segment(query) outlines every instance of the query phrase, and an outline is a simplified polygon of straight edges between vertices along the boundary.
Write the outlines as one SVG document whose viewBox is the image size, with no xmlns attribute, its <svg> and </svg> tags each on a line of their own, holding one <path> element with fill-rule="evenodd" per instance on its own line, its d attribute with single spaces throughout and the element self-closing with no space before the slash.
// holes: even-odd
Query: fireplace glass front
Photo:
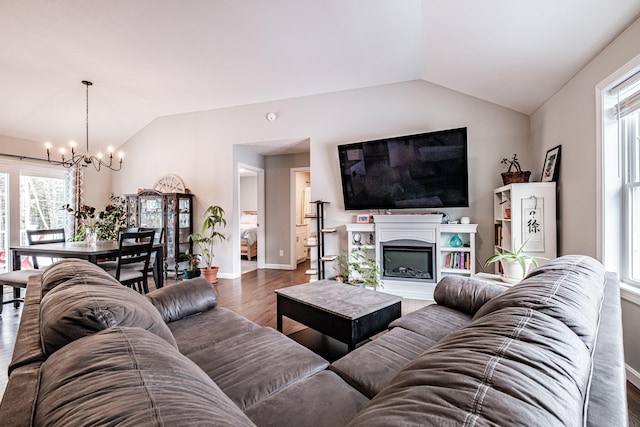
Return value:
<svg viewBox="0 0 640 427">
<path fill-rule="evenodd" d="M 425 243 L 420 241 L 406 240 L 391 241 L 393 242 L 382 243 L 382 279 L 393 279 L 428 282 L 435 282 L 435 245 L 432 243 Z"/>
</svg>

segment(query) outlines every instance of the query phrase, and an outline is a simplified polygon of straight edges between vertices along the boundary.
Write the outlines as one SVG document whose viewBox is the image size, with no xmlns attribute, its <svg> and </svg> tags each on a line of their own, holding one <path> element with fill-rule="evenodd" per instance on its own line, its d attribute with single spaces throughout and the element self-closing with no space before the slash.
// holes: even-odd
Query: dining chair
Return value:
<svg viewBox="0 0 640 427">
<path fill-rule="evenodd" d="M 164 234 L 163 228 L 128 227 L 121 230 L 120 233 L 127 233 L 143 231 L 153 231 L 157 234 L 154 235 L 154 243 L 162 243 L 162 239 Z M 107 259 L 98 261 L 97 265 L 107 271 L 111 270 L 115 270 L 117 266 L 117 259 Z M 150 269 L 153 270 L 155 259 L 155 255 L 156 254 L 152 253 L 150 264 Z M 126 265 L 122 268 L 139 268 L 135 265 Z"/>
<path fill-rule="evenodd" d="M 150 228 L 140 227 L 137 231 L 149 231 L 153 230 L 155 232 L 154 239 L 154 244 L 160 243 L 163 244 L 164 242 L 164 227 L 154 228 Z M 151 272 L 155 272 L 156 253 L 154 252 L 151 257 L 150 268 Z M 160 262 L 164 262 L 164 255 L 163 258 Z M 162 270 L 166 272 L 166 269 Z"/>
<path fill-rule="evenodd" d="M 155 231 L 150 231 L 128 232 L 121 232 L 119 236 L 119 247 L 115 270 L 109 270 L 108 272 L 124 285 L 134 289 L 143 294 L 149 292 L 147 275 L 150 267 L 150 261 L 154 240 Z"/>
<path fill-rule="evenodd" d="M 13 303 L 16 309 L 23 300 L 21 296 L 21 290 L 26 289 L 28 278 L 32 275 L 41 273 L 42 271 L 39 266 L 38 257 L 33 256 L 31 262 L 34 267 L 33 269 L 24 269 L 0 273 L 0 313 L 2 313 L 2 308 L 5 303 Z M 66 242 L 64 228 L 57 229 L 37 230 L 26 230 L 28 243 L 30 246 L 49 243 Z M 13 299 L 4 302 L 4 286 L 9 286 L 13 287 Z"/>
</svg>

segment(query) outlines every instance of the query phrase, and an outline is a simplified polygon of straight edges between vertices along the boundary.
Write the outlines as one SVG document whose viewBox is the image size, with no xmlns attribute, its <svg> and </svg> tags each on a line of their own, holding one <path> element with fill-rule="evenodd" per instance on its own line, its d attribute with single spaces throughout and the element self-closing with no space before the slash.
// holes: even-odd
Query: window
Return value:
<svg viewBox="0 0 640 427">
<path fill-rule="evenodd" d="M 27 244 L 26 229 L 62 228 L 70 216 L 61 207 L 66 204 L 67 171 L 60 168 L 42 167 L 1 159 L 0 164 L 0 272 L 10 270 L 11 259 L 10 250 L 11 245 Z M 23 265 L 24 269 L 30 267 L 30 263 L 25 257 Z"/>
<path fill-rule="evenodd" d="M 9 239 L 8 205 L 8 184 L 9 178 L 7 173 L 0 173 L 0 272 L 4 272 L 8 270 Z"/>
<path fill-rule="evenodd" d="M 20 201 L 21 205 L 20 214 L 20 244 L 27 245 L 26 230 L 37 230 L 57 228 L 63 228 L 65 225 L 66 211 L 61 208 L 65 205 L 65 180 L 61 178 L 22 175 L 20 178 Z"/>
<path fill-rule="evenodd" d="M 640 69 L 628 74 L 626 78 L 604 91 L 603 104 L 603 148 L 602 152 L 603 168 L 602 182 L 603 188 L 603 258 L 607 268 L 618 272 L 621 280 L 630 285 L 640 287 Z"/>
<path fill-rule="evenodd" d="M 628 281 L 640 287 L 640 146 L 640 137 L 639 133 L 640 115 L 640 110 L 623 118 L 620 125 L 620 139 L 623 156 L 623 189 L 622 194 L 625 232 L 622 234 L 624 238 L 623 245 L 623 280 Z"/>
</svg>

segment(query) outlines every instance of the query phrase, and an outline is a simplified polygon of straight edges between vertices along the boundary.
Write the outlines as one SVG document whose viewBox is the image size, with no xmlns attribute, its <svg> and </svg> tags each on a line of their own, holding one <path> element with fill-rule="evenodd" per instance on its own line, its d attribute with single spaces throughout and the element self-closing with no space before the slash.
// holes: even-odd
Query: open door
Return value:
<svg viewBox="0 0 640 427">
<path fill-rule="evenodd" d="M 253 166 L 238 164 L 239 191 L 238 204 L 238 236 L 240 236 L 240 249 L 239 253 L 242 275 L 258 268 L 264 268 L 264 205 L 264 170 Z"/>
</svg>

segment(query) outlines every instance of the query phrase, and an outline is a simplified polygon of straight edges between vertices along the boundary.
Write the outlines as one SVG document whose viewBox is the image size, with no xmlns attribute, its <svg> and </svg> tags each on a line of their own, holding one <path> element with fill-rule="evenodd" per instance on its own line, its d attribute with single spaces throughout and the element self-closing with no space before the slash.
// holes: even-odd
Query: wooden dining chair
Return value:
<svg viewBox="0 0 640 427">
<path fill-rule="evenodd" d="M 160 243 L 163 244 L 164 242 L 164 228 L 161 227 L 157 228 L 146 228 L 142 227 L 137 231 L 149 231 L 153 230 L 155 232 L 154 239 L 154 244 Z M 151 257 L 150 264 L 150 268 L 151 272 L 155 273 L 155 263 L 157 262 L 156 257 L 157 253 L 153 252 Z M 164 264 L 164 255 L 160 262 Z M 154 279 L 156 279 L 155 277 L 154 275 Z"/>
<path fill-rule="evenodd" d="M 117 261 L 115 270 L 109 270 L 108 272 L 124 285 L 134 289 L 143 294 L 149 292 L 147 275 L 150 267 L 150 261 L 154 240 L 155 231 L 130 232 L 121 232 L 119 236 L 119 247 Z"/>
<path fill-rule="evenodd" d="M 16 309 L 23 300 L 21 294 L 21 290 L 26 289 L 28 278 L 32 275 L 41 273 L 38 257 L 33 256 L 31 261 L 34 269 L 24 269 L 13 271 L 8 271 L 4 273 L 0 273 L 0 313 L 2 312 L 2 308 L 5 303 L 13 303 Z M 63 228 L 58 229 L 36 230 L 26 230 L 28 242 L 29 246 L 50 243 L 65 242 L 65 232 Z M 4 302 L 4 286 L 8 286 L 13 287 L 13 299 Z"/>
</svg>

